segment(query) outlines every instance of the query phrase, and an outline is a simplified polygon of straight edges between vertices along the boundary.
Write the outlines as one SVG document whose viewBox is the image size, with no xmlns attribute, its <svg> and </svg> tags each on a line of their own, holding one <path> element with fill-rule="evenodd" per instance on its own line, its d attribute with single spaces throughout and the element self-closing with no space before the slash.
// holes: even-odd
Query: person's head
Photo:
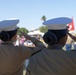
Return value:
<svg viewBox="0 0 76 75">
<path fill-rule="evenodd" d="M 72 20 L 72 19 L 65 17 L 58 17 L 60 18 L 56 18 L 49 20 L 48 20 L 44 22 L 43 21 L 43 25 L 47 25 L 48 27 L 48 31 L 44 34 L 43 38 L 46 44 L 47 43 L 49 45 L 59 44 L 64 46 L 67 40 L 67 32 L 68 32 L 67 28 L 67 24 L 73 21 Z"/>
<path fill-rule="evenodd" d="M 17 36 L 16 32 L 17 33 L 18 28 L 17 27 L 18 22 L 19 24 L 19 19 L 7 19 L 9 20 L 4 20 L 0 22 L 0 39 L 5 42 L 10 41 L 14 42 L 15 41 L 16 41 Z"/>
</svg>

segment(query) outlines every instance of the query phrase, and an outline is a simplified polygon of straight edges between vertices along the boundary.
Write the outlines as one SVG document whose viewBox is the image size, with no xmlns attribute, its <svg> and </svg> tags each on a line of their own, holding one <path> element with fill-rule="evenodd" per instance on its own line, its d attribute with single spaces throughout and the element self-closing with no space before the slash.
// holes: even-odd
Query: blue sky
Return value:
<svg viewBox="0 0 76 75">
<path fill-rule="evenodd" d="M 42 27 L 42 23 L 43 21 L 41 19 L 42 16 L 45 15 L 47 19 L 47 20 L 52 18 L 59 17 L 67 17 L 71 18 L 73 15 L 74 21 L 75 26 L 76 24 L 76 0 L 0 0 L 0 21 L 5 19 L 12 18 L 18 18 L 20 19 L 20 23 L 17 25 L 20 27 L 24 27 L 29 30 L 33 29 L 33 28 L 35 29 L 40 27 L 41 25 Z M 75 28 L 76 30 L 76 25 Z"/>
</svg>

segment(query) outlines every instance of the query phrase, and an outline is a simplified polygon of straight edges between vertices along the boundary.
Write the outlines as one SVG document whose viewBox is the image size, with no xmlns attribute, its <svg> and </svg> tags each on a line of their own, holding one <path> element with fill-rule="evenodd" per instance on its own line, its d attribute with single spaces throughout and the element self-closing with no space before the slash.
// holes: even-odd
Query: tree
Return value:
<svg viewBox="0 0 76 75">
<path fill-rule="evenodd" d="M 46 17 L 44 16 L 42 16 L 41 20 L 44 21 L 46 21 Z"/>
<path fill-rule="evenodd" d="M 19 31 L 23 32 L 27 34 L 28 32 L 29 31 L 25 28 L 19 28 L 18 34 L 21 35 L 21 33 Z"/>
<path fill-rule="evenodd" d="M 48 30 L 47 26 L 43 26 L 39 27 L 39 30 L 44 33 Z M 44 14 L 41 19 L 42 21 L 46 21 L 46 18 Z"/>
<path fill-rule="evenodd" d="M 39 30 L 44 33 L 47 32 L 48 29 L 47 26 L 42 26 L 38 28 L 40 29 Z"/>
</svg>

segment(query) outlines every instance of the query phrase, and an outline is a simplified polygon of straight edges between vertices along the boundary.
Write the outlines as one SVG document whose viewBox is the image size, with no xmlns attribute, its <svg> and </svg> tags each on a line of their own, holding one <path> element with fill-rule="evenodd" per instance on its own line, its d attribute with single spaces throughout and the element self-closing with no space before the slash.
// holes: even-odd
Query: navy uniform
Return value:
<svg viewBox="0 0 76 75">
<path fill-rule="evenodd" d="M 0 75 L 23 75 L 23 68 L 25 61 L 24 63 L 25 59 L 26 59 L 30 57 L 33 53 L 42 49 L 43 48 L 39 46 L 42 46 L 42 44 L 38 44 L 42 42 L 37 42 L 39 43 L 35 46 L 37 47 L 32 47 L 32 48 L 24 46 L 14 46 L 12 42 L 10 41 L 7 42 L 6 40 L 6 42 L 2 42 L 0 45 Z M 0 22 L 0 35 L 2 31 L 11 31 L 17 29 L 17 24 L 19 23 L 19 19 L 7 19 L 9 20 L 4 20 Z M 35 42 L 36 40 L 37 39 L 33 39 L 31 40 Z"/>
<path fill-rule="evenodd" d="M 44 38 L 45 42 L 51 45 L 50 48 L 48 45 L 48 48 L 46 48 L 36 54 L 35 54 L 30 58 L 29 65 L 28 64 L 26 75 L 76 75 L 76 51 L 65 51 L 63 50 L 63 46 L 59 44 L 55 44 L 56 40 L 59 39 L 65 35 L 67 35 L 66 24 L 70 23 L 71 22 L 73 21 L 69 18 L 63 17 L 59 17 L 61 18 L 56 18 L 49 20 L 48 20 L 44 22 L 43 23 L 43 24 L 48 26 L 48 30 L 52 32 L 50 33 L 51 32 L 47 33 L 45 33 L 43 38 Z M 57 32 L 58 34 L 55 33 L 55 35 L 51 34 L 51 33 L 55 31 L 52 30 L 57 30 Z M 55 37 L 58 35 L 60 37 Z M 47 38 L 51 40 L 49 40 L 45 39 Z M 47 35 L 46 37 L 45 34 Z M 49 36 L 50 34 L 50 38 Z"/>
</svg>

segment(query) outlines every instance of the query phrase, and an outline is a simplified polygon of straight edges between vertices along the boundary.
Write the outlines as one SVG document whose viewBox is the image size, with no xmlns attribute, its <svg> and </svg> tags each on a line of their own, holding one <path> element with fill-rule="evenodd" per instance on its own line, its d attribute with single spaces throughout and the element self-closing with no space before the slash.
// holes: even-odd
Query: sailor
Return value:
<svg viewBox="0 0 76 75">
<path fill-rule="evenodd" d="M 35 38 L 31 37 L 26 34 L 22 33 L 25 37 L 26 38 L 27 38 L 32 41 L 35 45 L 35 47 L 31 47 L 30 49 L 30 47 L 22 46 L 16 46 L 12 43 L 15 42 L 17 39 L 17 33 L 18 29 L 17 24 L 19 23 L 19 19 L 13 18 L 14 19 L 9 19 L 1 21 L 0 22 L 0 38 L 2 42 L 0 45 L 0 75 L 23 75 L 23 67 L 25 62 L 24 61 L 30 57 L 34 52 L 41 50 L 44 45 L 43 44 L 42 45 L 40 41 Z"/>
<path fill-rule="evenodd" d="M 75 75 L 76 73 L 76 52 L 74 51 L 64 51 L 63 48 L 66 43 L 68 31 L 67 28 L 67 24 L 73 21 L 71 20 L 73 19 L 71 19 L 67 17 L 57 17 L 59 18 L 55 18 L 48 20 L 44 22 L 43 21 L 43 25 L 44 25 L 48 26 L 48 31 L 44 34 L 43 38 L 46 44 L 47 42 L 48 46 L 49 47 L 45 48 L 39 52 L 33 55 L 30 59 L 29 63 L 27 67 L 27 70 L 26 75 Z"/>
</svg>

